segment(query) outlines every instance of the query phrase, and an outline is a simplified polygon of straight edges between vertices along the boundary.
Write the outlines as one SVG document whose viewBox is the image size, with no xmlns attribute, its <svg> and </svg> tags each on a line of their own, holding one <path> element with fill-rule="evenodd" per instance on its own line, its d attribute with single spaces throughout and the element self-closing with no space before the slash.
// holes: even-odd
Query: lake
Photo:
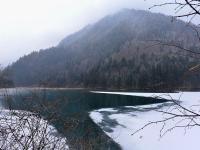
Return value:
<svg viewBox="0 0 200 150">
<path fill-rule="evenodd" d="M 124 112 L 133 111 L 137 111 L 137 109 L 129 108 L 124 106 L 131 106 L 146 105 L 166 102 L 166 100 L 160 99 L 158 100 L 154 98 L 123 95 L 110 94 L 102 93 L 93 93 L 89 91 L 83 90 L 79 90 L 61 89 L 63 90 L 55 89 L 13 89 L 7 91 L 7 97 L 3 96 L 1 98 L 1 102 L 3 107 L 7 108 L 9 107 L 16 110 L 23 110 L 40 113 L 43 117 L 47 120 L 64 136 L 68 139 L 69 145 L 71 148 L 78 149 L 95 149 L 99 150 L 110 149 L 116 150 L 121 149 L 120 145 L 113 141 L 113 139 L 103 132 L 102 128 L 101 128 L 93 121 L 89 115 L 92 111 L 104 108 L 115 108 L 119 111 Z M 104 123 L 108 126 L 112 127 L 117 125 L 117 121 L 104 118 Z M 104 130 L 109 132 L 109 128 Z"/>
</svg>

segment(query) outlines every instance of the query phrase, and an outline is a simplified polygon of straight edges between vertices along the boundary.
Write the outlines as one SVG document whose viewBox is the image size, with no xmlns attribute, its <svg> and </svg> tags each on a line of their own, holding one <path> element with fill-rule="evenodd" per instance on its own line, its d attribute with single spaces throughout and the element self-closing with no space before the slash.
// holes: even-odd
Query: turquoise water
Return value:
<svg viewBox="0 0 200 150">
<path fill-rule="evenodd" d="M 89 116 L 89 112 L 96 109 L 105 108 L 119 108 L 123 111 L 123 106 L 129 106 L 144 105 L 165 102 L 165 100 L 158 100 L 151 98 L 144 98 L 131 96 L 106 94 L 102 94 L 92 93 L 88 91 L 82 90 L 23 90 L 15 93 L 6 98 L 2 98 L 2 103 L 5 107 L 9 107 L 13 109 L 21 110 L 25 110 L 38 113 L 40 114 L 53 125 L 54 125 L 59 132 L 69 140 L 70 147 L 78 150 L 85 149 L 95 149 L 99 150 L 110 149 L 117 150 L 122 148 L 116 143 L 101 130 L 92 120 Z"/>
</svg>

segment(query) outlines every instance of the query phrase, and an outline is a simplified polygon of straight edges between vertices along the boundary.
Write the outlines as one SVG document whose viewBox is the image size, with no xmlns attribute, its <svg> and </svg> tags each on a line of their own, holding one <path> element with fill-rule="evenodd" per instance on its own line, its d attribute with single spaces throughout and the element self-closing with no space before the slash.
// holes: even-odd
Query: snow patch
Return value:
<svg viewBox="0 0 200 150">
<path fill-rule="evenodd" d="M 110 120 L 114 120 L 119 124 L 116 126 L 110 126 L 112 132 L 107 132 L 104 128 L 103 124 L 100 123 L 100 117 L 97 122 L 94 116 L 89 116 L 103 129 L 105 133 L 109 136 L 115 141 L 120 144 L 123 150 L 130 150 L 134 149 L 139 150 L 144 150 L 148 149 L 153 150 L 178 150 L 176 149 L 186 150 L 190 149 L 195 150 L 199 150 L 199 142 L 200 128 L 196 127 L 184 128 L 177 128 L 170 131 L 161 138 L 160 132 L 162 128 L 162 124 L 155 124 L 148 127 L 133 135 L 131 134 L 133 133 L 151 121 L 157 121 L 163 119 L 163 114 L 154 110 L 159 110 L 168 109 L 168 105 L 164 105 L 160 108 L 159 106 L 163 104 L 151 104 L 153 105 L 135 106 L 131 106 L 123 107 L 126 109 L 133 108 L 132 112 L 130 110 L 126 112 L 117 111 L 117 108 L 113 109 L 109 108 L 103 112 L 100 110 L 94 110 L 103 116 L 103 115 L 107 115 L 107 121 L 108 123 L 110 118 Z M 200 99 L 200 92 L 189 92 L 167 93 L 147 93 L 109 92 L 99 92 L 97 93 L 115 94 L 136 96 L 145 97 L 150 97 L 157 98 L 158 96 L 169 100 L 173 99 L 182 101 L 182 105 L 189 108 L 197 106 L 196 111 L 199 109 Z M 169 128 L 175 125 L 179 120 L 175 119 L 166 123 L 165 129 Z"/>
<path fill-rule="evenodd" d="M 96 111 L 94 111 L 90 113 L 89 116 L 95 120 L 95 124 L 96 122 L 97 124 L 102 122 L 103 118 L 101 113 Z"/>
<path fill-rule="evenodd" d="M 62 137 L 55 128 L 51 125 L 45 120 L 41 118 L 40 118 L 35 114 L 29 112 L 23 111 L 12 110 L 12 111 L 3 109 L 0 113 L 0 145 L 2 149 L 8 149 L 13 150 L 20 149 L 24 149 L 24 148 L 28 150 L 35 149 L 40 149 L 43 145 L 43 149 L 57 149 L 68 150 L 67 142 L 66 138 Z"/>
</svg>

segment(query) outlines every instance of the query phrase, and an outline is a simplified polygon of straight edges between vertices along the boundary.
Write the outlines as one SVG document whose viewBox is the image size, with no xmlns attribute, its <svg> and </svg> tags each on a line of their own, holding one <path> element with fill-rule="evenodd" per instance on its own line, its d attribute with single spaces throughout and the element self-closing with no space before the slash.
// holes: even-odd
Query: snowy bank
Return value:
<svg viewBox="0 0 200 150">
<path fill-rule="evenodd" d="M 147 127 L 137 133 L 133 135 L 132 134 L 150 121 L 156 121 L 161 120 L 167 116 L 157 111 L 165 110 L 172 106 L 169 103 L 167 104 L 157 104 L 141 106 L 130 106 L 119 109 L 120 108 L 115 108 L 101 109 L 90 112 L 90 117 L 101 127 L 104 132 L 108 135 L 115 141 L 121 145 L 122 149 L 126 150 L 130 150 L 134 149 L 139 150 L 147 150 L 145 149 L 154 150 L 169 150 L 167 149 L 175 150 L 179 149 L 184 150 L 189 150 L 187 149 L 195 150 L 199 150 L 200 145 L 199 142 L 200 128 L 196 126 L 192 127 L 184 128 L 176 128 L 164 134 L 164 131 L 174 126 L 180 120 L 176 118 L 167 122 L 162 130 L 164 124 L 154 124 Z M 196 111 L 200 108 L 191 106 L 200 104 L 200 92 L 190 92 L 168 93 L 139 93 L 117 92 L 97 92 L 100 93 L 128 95 L 146 97 L 152 97 L 156 98 L 158 97 L 165 98 L 169 100 L 173 99 L 182 101 L 182 105 L 186 107 L 191 108 Z M 183 124 L 186 122 L 180 122 Z M 199 121 L 199 119 L 196 120 Z"/>
<path fill-rule="evenodd" d="M 45 150 L 51 149 L 60 150 L 60 149 L 64 150 L 68 150 L 67 142 L 66 138 L 62 137 L 53 126 L 52 126 L 45 120 L 32 113 L 24 111 L 20 111 L 12 110 L 13 111 L 3 109 L 0 113 L 0 145 L 1 149 L 7 149 L 12 150 L 21 149 L 25 149 L 29 150 L 34 149 L 47 149 Z"/>
</svg>

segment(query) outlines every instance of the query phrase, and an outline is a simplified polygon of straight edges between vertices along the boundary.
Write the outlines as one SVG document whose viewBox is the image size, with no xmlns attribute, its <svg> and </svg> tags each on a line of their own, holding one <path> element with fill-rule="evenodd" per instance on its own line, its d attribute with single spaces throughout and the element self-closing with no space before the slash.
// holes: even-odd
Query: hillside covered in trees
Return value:
<svg viewBox="0 0 200 150">
<path fill-rule="evenodd" d="M 116 14 L 105 17 L 95 24 L 87 26 L 81 30 L 63 39 L 57 46 L 37 52 L 34 52 L 21 58 L 9 67 L 12 71 L 12 79 L 16 86 L 36 86 L 59 87 L 87 87 L 91 88 L 136 89 L 164 89 L 173 87 L 176 88 L 180 87 L 189 88 L 199 88 L 200 82 L 200 74 L 195 71 L 191 71 L 192 68 L 200 63 L 198 56 L 192 54 L 173 46 L 168 46 L 160 44 L 156 44 L 157 40 L 169 43 L 174 43 L 197 52 L 199 51 L 199 42 L 195 32 L 192 28 L 182 21 L 178 20 L 172 22 L 172 17 L 160 14 L 152 13 L 145 11 L 125 9 Z"/>
</svg>

